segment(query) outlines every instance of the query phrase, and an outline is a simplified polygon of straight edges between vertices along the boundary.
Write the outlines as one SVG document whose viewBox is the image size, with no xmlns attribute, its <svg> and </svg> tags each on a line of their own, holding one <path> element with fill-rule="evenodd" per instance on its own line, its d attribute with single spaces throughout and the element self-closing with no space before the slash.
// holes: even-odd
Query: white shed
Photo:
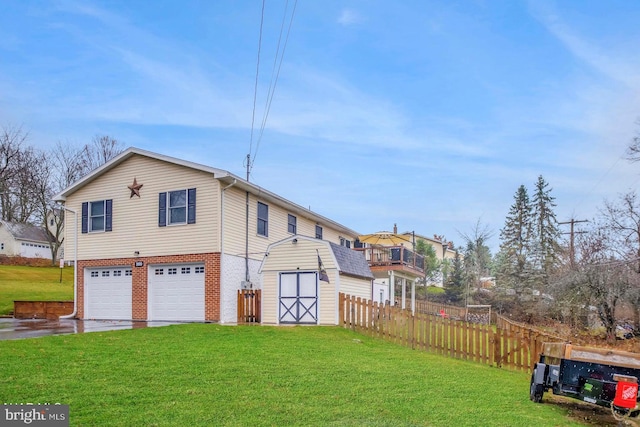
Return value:
<svg viewBox="0 0 640 427">
<path fill-rule="evenodd" d="M 339 324 L 338 297 L 339 292 L 367 299 L 372 299 L 372 284 L 374 277 L 365 258 L 362 253 L 334 243 L 305 236 L 295 235 L 270 245 L 261 265 L 262 281 L 262 324 L 301 324 L 334 325 Z"/>
</svg>

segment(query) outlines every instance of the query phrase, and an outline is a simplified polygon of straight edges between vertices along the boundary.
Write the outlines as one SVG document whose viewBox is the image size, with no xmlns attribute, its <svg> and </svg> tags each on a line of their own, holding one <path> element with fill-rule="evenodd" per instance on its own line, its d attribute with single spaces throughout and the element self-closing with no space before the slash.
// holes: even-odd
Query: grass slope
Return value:
<svg viewBox="0 0 640 427">
<path fill-rule="evenodd" d="M 1 265 L 0 268 L 0 315 L 6 315 L 13 311 L 13 300 L 31 300 L 35 301 L 56 300 L 73 300 L 73 267 L 64 267 L 62 273 L 62 283 L 60 283 L 60 267 L 42 267 Z"/>
<path fill-rule="evenodd" d="M 0 342 L 0 402 L 58 402 L 70 405 L 71 425 L 220 426 L 528 426 L 578 426 L 558 406 L 534 404 L 528 400 L 528 376 L 411 350 L 335 327 L 236 327 L 207 324 L 187 324 L 174 326 Z"/>
</svg>

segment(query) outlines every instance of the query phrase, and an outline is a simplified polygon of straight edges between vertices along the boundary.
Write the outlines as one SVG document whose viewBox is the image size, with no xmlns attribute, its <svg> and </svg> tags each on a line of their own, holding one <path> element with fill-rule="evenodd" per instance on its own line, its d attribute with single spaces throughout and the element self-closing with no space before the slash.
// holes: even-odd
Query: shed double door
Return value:
<svg viewBox="0 0 640 427">
<path fill-rule="evenodd" d="M 317 272 L 292 272 L 290 273 L 280 273 L 279 288 L 279 323 L 298 324 L 318 324 L 318 283 Z"/>
</svg>

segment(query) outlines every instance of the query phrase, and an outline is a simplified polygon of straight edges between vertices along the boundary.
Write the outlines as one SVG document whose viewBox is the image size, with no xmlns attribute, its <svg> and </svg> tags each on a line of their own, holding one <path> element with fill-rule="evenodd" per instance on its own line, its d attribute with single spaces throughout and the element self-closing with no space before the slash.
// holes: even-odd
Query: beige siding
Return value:
<svg viewBox="0 0 640 427">
<path fill-rule="evenodd" d="M 312 271 L 317 271 L 318 267 L 317 257 L 319 253 L 326 271 L 330 278 L 331 283 L 319 282 L 318 289 L 319 304 L 318 309 L 319 323 L 324 324 L 335 324 L 336 296 L 337 271 L 330 251 L 326 244 L 303 239 L 299 239 L 297 243 L 285 242 L 272 248 L 263 267 L 262 314 L 262 321 L 266 324 L 274 324 L 278 322 L 279 272 Z"/>
<path fill-rule="evenodd" d="M 267 324 L 277 324 L 278 322 L 277 315 L 278 317 L 278 283 L 279 277 L 278 272 L 272 271 L 263 273 L 262 292 L 262 307 L 261 309 L 262 323 Z"/>
<path fill-rule="evenodd" d="M 335 268 L 332 255 L 326 243 L 311 241 L 304 239 L 299 239 L 297 243 L 285 242 L 274 247 L 268 256 L 265 271 L 293 271 L 300 270 L 304 271 L 317 270 L 318 266 L 317 258 L 319 253 L 325 268 L 330 275 Z"/>
<path fill-rule="evenodd" d="M 362 279 L 344 275 L 340 276 L 340 292 L 357 297 L 366 298 L 364 299 L 371 300 L 372 285 L 370 280 Z"/>
<path fill-rule="evenodd" d="M 336 325 L 337 296 L 336 293 L 337 279 L 337 275 L 334 270 L 330 271 L 328 270 L 327 272 L 330 278 L 330 283 L 323 282 L 319 282 L 318 296 L 319 316 L 319 325 Z"/>
<path fill-rule="evenodd" d="M 77 211 L 78 249 L 81 259 L 97 259 L 127 257 L 133 256 L 134 251 L 139 251 L 141 256 L 152 256 L 172 254 L 215 252 L 219 251 L 219 205 L 220 195 L 219 184 L 212 174 L 141 156 L 133 156 L 107 173 L 100 176 L 68 197 L 66 206 Z M 158 227 L 158 193 L 183 189 L 196 188 L 196 224 Z M 113 198 L 113 231 L 81 234 L 81 206 L 83 202 L 99 201 Z M 66 257 L 72 257 L 74 235 L 73 214 L 67 213 L 68 222 L 65 231 Z M 143 186 L 140 190 L 140 197 L 130 197 L 131 192 L 127 187 L 133 183 L 134 178 Z"/>
<path fill-rule="evenodd" d="M 269 245 L 293 235 L 288 230 L 288 214 L 293 214 L 297 219 L 297 234 L 310 237 L 315 237 L 315 229 L 316 221 L 292 212 L 284 207 L 266 201 L 250 193 L 249 202 L 249 220 L 248 225 L 249 247 L 249 258 L 261 260 Z M 224 252 L 235 256 L 244 256 L 246 240 L 246 192 L 232 187 L 225 191 L 224 198 L 224 224 L 223 237 Z M 257 201 L 267 204 L 269 208 L 268 219 L 268 237 L 257 235 Z M 326 224 L 320 224 L 323 228 L 323 239 L 339 244 L 341 236 L 353 242 L 355 236 L 345 236 Z"/>
</svg>

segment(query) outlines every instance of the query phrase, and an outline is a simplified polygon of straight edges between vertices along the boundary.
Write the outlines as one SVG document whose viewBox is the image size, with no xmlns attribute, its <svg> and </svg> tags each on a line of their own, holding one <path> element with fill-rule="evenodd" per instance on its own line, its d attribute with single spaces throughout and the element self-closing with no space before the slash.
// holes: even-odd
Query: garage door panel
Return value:
<svg viewBox="0 0 640 427">
<path fill-rule="evenodd" d="M 88 269 L 84 287 L 85 293 L 85 318 L 94 319 L 125 320 L 130 320 L 132 317 L 132 291 L 131 270 L 119 267 L 111 268 Z"/>
<path fill-rule="evenodd" d="M 165 266 L 151 266 L 149 289 L 149 320 L 205 321 L 204 286 L 204 265 L 169 265 Z"/>
</svg>

